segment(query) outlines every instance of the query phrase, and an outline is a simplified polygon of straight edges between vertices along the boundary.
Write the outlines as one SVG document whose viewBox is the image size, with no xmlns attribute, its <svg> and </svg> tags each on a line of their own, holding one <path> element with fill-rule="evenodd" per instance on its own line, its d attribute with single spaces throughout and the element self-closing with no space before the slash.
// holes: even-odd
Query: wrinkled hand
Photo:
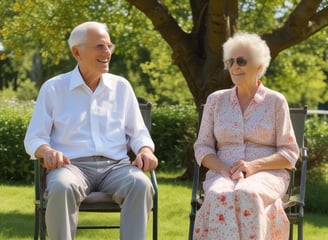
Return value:
<svg viewBox="0 0 328 240">
<path fill-rule="evenodd" d="M 243 178 L 249 177 L 250 176 L 255 173 L 255 168 L 254 170 L 252 166 L 250 163 L 243 160 L 239 160 L 239 161 L 235 163 L 231 166 L 230 171 L 231 179 L 236 180 Z"/>
<path fill-rule="evenodd" d="M 136 166 L 146 172 L 149 171 L 150 171 L 156 168 L 158 164 L 158 160 L 157 158 L 152 151 L 152 150 L 147 147 L 143 147 L 136 156 L 136 157 L 133 162 L 132 160 L 132 165 Z"/>
<path fill-rule="evenodd" d="M 49 149 L 43 152 L 43 166 L 48 169 L 50 170 L 51 169 L 60 168 L 65 164 L 70 164 L 70 160 L 65 156 L 64 156 L 62 152 L 53 149 Z"/>
<path fill-rule="evenodd" d="M 221 176 L 222 175 L 227 178 L 231 178 L 230 169 L 230 167 L 226 164 L 222 164 L 220 167 L 221 171 L 220 169 Z"/>
</svg>

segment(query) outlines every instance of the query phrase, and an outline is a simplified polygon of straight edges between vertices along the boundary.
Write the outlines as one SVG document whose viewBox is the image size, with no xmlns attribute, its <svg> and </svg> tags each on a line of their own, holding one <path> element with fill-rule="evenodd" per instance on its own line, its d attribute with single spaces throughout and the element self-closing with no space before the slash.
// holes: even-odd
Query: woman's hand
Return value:
<svg viewBox="0 0 328 240">
<path fill-rule="evenodd" d="M 271 155 L 263 158 L 259 158 L 248 162 L 243 160 L 238 161 L 232 165 L 229 171 L 232 179 L 238 179 L 239 176 L 241 176 L 241 172 L 244 176 L 244 178 L 248 177 L 256 173 L 257 172 L 265 170 L 272 170 L 289 168 L 291 167 L 291 163 L 284 157 L 278 153 L 275 153 Z"/>
<path fill-rule="evenodd" d="M 241 178 L 245 178 L 248 177 L 252 175 L 256 172 L 256 170 L 253 165 L 252 162 L 247 162 L 243 160 L 239 160 L 231 166 L 229 172 L 232 180 L 237 180 Z"/>
</svg>

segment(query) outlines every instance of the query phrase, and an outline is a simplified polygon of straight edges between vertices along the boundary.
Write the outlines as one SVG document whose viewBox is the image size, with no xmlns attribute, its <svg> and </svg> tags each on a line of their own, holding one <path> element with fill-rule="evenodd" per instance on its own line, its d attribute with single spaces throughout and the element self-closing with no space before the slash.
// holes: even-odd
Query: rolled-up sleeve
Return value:
<svg viewBox="0 0 328 240">
<path fill-rule="evenodd" d="M 294 168 L 299 156 L 299 147 L 298 147 L 293 127 L 290 116 L 290 114 L 288 106 L 287 101 L 283 101 L 280 107 L 277 108 L 276 117 L 276 136 L 277 148 L 277 152 L 285 158 L 290 162 L 290 168 Z"/>
<path fill-rule="evenodd" d="M 215 143 L 216 143 L 214 135 L 214 123 L 213 104 L 215 104 L 211 95 L 207 98 L 206 104 L 204 105 L 200 127 L 198 132 L 198 136 L 196 142 L 194 143 L 194 147 L 195 157 L 198 164 L 201 165 L 201 163 L 205 156 L 206 156 L 210 154 L 216 154 Z"/>
</svg>

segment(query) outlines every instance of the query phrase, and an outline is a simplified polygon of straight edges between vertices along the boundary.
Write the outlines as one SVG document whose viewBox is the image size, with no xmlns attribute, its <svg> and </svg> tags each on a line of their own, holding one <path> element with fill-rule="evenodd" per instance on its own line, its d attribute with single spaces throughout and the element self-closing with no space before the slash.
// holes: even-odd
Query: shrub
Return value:
<svg viewBox="0 0 328 240">
<path fill-rule="evenodd" d="M 196 133 L 197 115 L 195 107 L 183 105 L 174 105 L 170 106 L 154 107 L 152 113 L 152 125 L 151 134 L 155 143 L 156 150 L 156 155 L 159 160 L 159 165 L 158 169 L 166 171 L 167 170 L 182 169 L 186 166 L 186 161 L 190 161 L 193 156 L 189 157 L 193 142 L 195 141 Z"/>
<path fill-rule="evenodd" d="M 19 181 L 31 183 L 33 178 L 33 165 L 29 160 L 28 162 L 29 156 L 25 152 L 23 141 L 28 123 L 30 118 L 33 106 L 32 102 L 20 102 L 14 99 L 9 100 L 2 100 L 0 107 L 0 176 L 0 180 L 13 181 Z"/>
<path fill-rule="evenodd" d="M 305 211 L 315 213 L 328 214 L 328 207 L 327 203 L 328 199 L 328 191 L 327 182 L 321 181 L 314 181 L 310 178 L 306 185 L 305 207 Z"/>
<path fill-rule="evenodd" d="M 152 114 L 152 134 L 156 147 L 156 154 L 160 162 L 158 170 L 169 170 L 182 169 L 185 165 L 185 155 L 190 149 L 195 138 L 196 122 L 196 112 L 193 106 L 183 106 L 180 105 L 176 106 L 153 107 Z M 10 100 L 2 100 L 0 110 L 0 181 L 16 181 L 30 183 L 33 179 L 33 165 L 31 161 L 28 161 L 29 157 L 25 152 L 23 141 L 27 127 L 33 108 L 33 102 L 23 102 L 14 99 Z"/>
<path fill-rule="evenodd" d="M 192 147 L 196 137 L 197 114 L 194 106 L 184 105 L 153 107 L 152 112 L 152 125 L 151 134 L 155 143 L 156 149 L 156 155 L 160 161 L 158 169 L 160 171 L 180 170 L 186 168 L 187 163 L 193 159 L 193 154 Z M 28 161 L 29 157 L 25 152 L 23 141 L 33 107 L 33 102 L 23 102 L 12 99 L 10 100 L 1 100 L 0 111 L 0 180 L 11 180 L 27 182 L 33 180 L 33 164 Z M 322 166 L 328 163 L 328 150 L 326 146 L 328 145 L 328 125 L 326 119 L 312 116 L 307 119 L 305 136 L 309 154 L 308 171 L 308 181 L 317 182 L 322 182 L 327 174 Z"/>
<path fill-rule="evenodd" d="M 38 94 L 38 90 L 36 86 L 36 83 L 31 81 L 32 80 L 28 79 L 24 81 L 19 85 L 19 86 L 17 90 L 17 98 L 20 100 L 36 100 Z"/>
<path fill-rule="evenodd" d="M 305 144 L 308 148 L 309 161 L 308 168 L 309 170 L 319 168 L 324 164 L 328 163 L 328 127 L 327 118 L 320 116 L 321 117 L 316 116 L 310 116 L 306 122 L 305 140 Z"/>
<path fill-rule="evenodd" d="M 328 169 L 327 171 L 328 163 L 328 126 L 326 117 L 320 116 L 309 116 L 306 122 L 305 142 L 308 149 L 308 169 L 307 174 L 306 195 L 305 199 L 306 205 L 305 207 L 306 211 L 313 212 L 323 213 L 328 214 L 327 196 L 328 198 L 328 190 L 327 186 L 328 182 Z"/>
</svg>

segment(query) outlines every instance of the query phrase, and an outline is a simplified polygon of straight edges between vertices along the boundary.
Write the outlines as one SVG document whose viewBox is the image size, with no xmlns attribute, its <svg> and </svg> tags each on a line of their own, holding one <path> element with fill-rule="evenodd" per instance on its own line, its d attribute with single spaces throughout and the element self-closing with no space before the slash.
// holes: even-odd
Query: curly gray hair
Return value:
<svg viewBox="0 0 328 240">
<path fill-rule="evenodd" d="M 242 32 L 238 32 L 228 39 L 223 45 L 223 60 L 224 62 L 230 58 L 233 51 L 238 48 L 243 47 L 249 50 L 252 56 L 253 60 L 256 64 L 262 65 L 262 69 L 258 77 L 261 78 L 265 73 L 271 61 L 270 50 L 268 46 L 265 41 L 260 38 L 257 34 L 253 33 Z"/>
</svg>

